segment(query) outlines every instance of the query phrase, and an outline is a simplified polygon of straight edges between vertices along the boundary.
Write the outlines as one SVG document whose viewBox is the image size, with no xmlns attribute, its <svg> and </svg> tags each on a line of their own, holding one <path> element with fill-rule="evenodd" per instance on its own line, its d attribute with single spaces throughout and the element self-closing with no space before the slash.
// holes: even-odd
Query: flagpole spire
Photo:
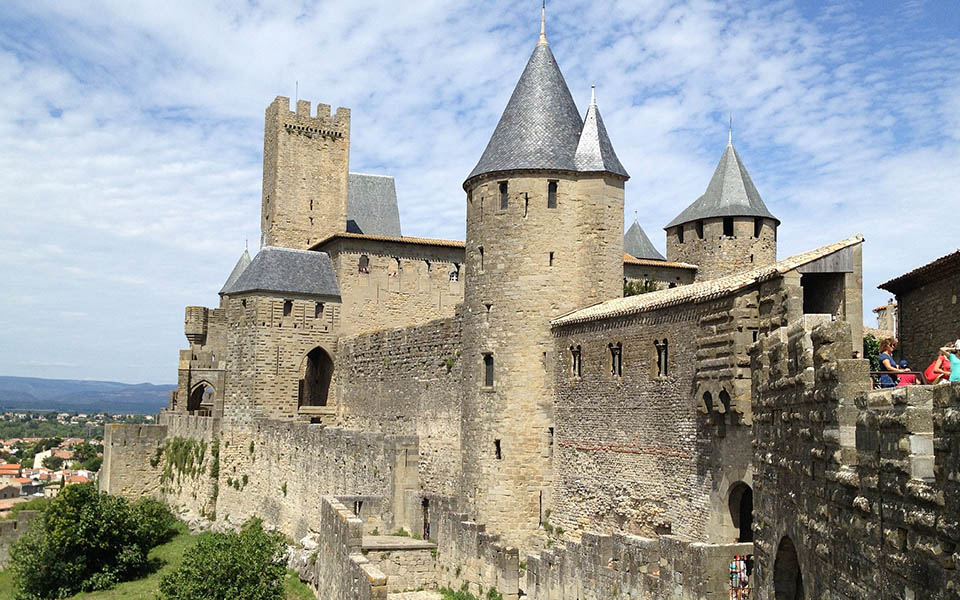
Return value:
<svg viewBox="0 0 960 600">
<path fill-rule="evenodd" d="M 728 140 L 728 145 L 732 145 L 732 113 L 730 113 L 729 119 Z"/>
<path fill-rule="evenodd" d="M 541 27 L 539 40 L 538 44 L 548 44 L 545 33 L 545 0 L 543 0 L 542 4 L 541 19 Z"/>
<path fill-rule="evenodd" d="M 590 104 L 594 106 L 596 105 L 595 90 L 596 85 L 591 85 L 591 97 Z"/>
</svg>

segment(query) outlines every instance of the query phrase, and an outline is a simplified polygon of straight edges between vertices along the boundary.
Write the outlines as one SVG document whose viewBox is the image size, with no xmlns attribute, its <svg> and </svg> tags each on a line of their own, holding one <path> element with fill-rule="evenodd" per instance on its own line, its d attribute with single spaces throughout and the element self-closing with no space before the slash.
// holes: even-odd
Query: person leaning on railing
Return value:
<svg viewBox="0 0 960 600">
<path fill-rule="evenodd" d="M 887 388 L 894 387 L 898 384 L 894 378 L 900 373 L 904 373 L 910 370 L 896 366 L 892 355 L 899 341 L 895 338 L 886 338 L 881 342 L 880 349 L 880 354 L 878 359 L 881 373 L 880 380 L 880 388 Z"/>
</svg>

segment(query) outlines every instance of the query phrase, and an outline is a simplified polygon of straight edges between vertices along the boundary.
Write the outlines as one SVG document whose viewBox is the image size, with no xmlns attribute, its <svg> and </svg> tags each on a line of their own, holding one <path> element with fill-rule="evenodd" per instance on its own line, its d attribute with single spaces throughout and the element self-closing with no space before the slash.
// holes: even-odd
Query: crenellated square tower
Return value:
<svg viewBox="0 0 960 600">
<path fill-rule="evenodd" d="M 279 96 L 267 107 L 265 118 L 261 231 L 261 245 L 305 249 L 329 236 L 346 231 L 350 129 L 350 109 L 339 107 L 332 116 L 330 105 L 318 104 L 315 116 L 311 116 L 310 101 L 297 100 L 295 112 L 290 110 L 289 98 Z"/>
</svg>

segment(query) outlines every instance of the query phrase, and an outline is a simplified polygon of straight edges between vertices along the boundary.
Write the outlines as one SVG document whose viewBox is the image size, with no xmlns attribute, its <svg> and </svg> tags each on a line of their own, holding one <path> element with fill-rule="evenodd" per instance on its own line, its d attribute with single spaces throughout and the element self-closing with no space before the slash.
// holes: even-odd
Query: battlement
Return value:
<svg viewBox="0 0 960 600">
<path fill-rule="evenodd" d="M 831 588 L 843 597 L 901 598 L 906 597 L 947 598 L 960 584 L 955 567 L 957 531 L 960 503 L 960 385 L 915 386 L 871 392 L 868 362 L 849 359 L 850 325 L 837 320 L 809 328 L 802 321 L 764 336 L 750 348 L 753 371 L 753 391 L 755 470 L 755 544 L 758 564 L 768 565 L 759 572 L 761 590 L 780 589 L 802 566 L 806 597 L 824 597 Z M 835 581 L 842 582 L 839 591 L 828 586 Z"/>
<path fill-rule="evenodd" d="M 295 110 L 290 110 L 290 98 L 279 96 L 268 107 L 266 112 L 268 123 L 272 120 L 278 120 L 287 132 L 310 136 L 314 135 L 336 139 L 342 138 L 349 135 L 350 123 L 350 108 L 338 107 L 335 113 L 331 113 L 331 104 L 317 104 L 315 116 L 311 114 L 311 102 L 306 100 L 297 100 Z"/>
</svg>

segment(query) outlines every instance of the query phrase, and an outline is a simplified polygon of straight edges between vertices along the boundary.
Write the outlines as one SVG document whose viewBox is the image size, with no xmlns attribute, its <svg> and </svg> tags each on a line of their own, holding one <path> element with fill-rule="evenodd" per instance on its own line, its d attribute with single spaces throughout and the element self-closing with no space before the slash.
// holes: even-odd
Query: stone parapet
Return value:
<svg viewBox="0 0 960 600">
<path fill-rule="evenodd" d="M 727 599 L 729 587 L 728 566 L 735 555 L 750 555 L 753 551 L 753 544 L 711 544 L 693 543 L 674 536 L 647 538 L 624 534 L 604 535 L 584 533 L 579 542 L 567 542 L 556 548 L 527 556 L 523 588 L 529 600 L 599 600 L 603 599 L 662 600 L 670 598 L 692 598 L 707 600 Z"/>
<path fill-rule="evenodd" d="M 32 511 L 25 510 L 18 512 L 16 519 L 0 521 L 0 569 L 4 566 L 9 559 L 9 555 L 10 545 L 17 541 L 28 529 L 33 519 L 39 515 L 40 511 Z"/>
<path fill-rule="evenodd" d="M 362 521 L 332 496 L 323 496 L 320 503 L 320 530 L 324 533 L 319 538 L 319 544 L 314 565 L 314 581 L 318 597 L 327 600 L 385 600 L 387 596 L 387 576 L 362 554 Z"/>
</svg>

